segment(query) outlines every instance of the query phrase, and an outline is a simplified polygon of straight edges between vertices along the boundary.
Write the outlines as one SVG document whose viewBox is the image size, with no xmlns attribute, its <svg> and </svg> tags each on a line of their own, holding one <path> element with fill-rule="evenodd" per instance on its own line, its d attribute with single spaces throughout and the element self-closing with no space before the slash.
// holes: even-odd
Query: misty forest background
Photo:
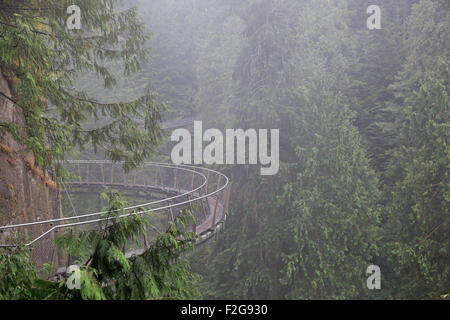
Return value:
<svg viewBox="0 0 450 320">
<path fill-rule="evenodd" d="M 294 0 L 272 1 L 172 1 L 145 3 L 142 14 L 153 33 L 151 62 L 146 73 L 153 89 L 163 95 L 173 115 L 203 120 L 205 127 L 230 128 L 280 128 L 281 171 L 277 176 L 261 177 L 258 166 L 230 166 L 224 169 L 233 182 L 230 221 L 215 245 L 200 250 L 192 260 L 193 269 L 203 275 L 205 298 L 271 299 L 437 298 L 450 289 L 449 184 L 449 58 L 450 14 L 448 1 L 377 1 L 382 11 L 382 30 L 367 30 L 365 9 L 374 1 L 302 1 Z M 372 263 L 380 266 L 382 271 L 382 290 L 369 291 L 366 287 L 366 268 Z"/>
<path fill-rule="evenodd" d="M 201 287 L 201 299 L 436 299 L 450 291 L 449 135 L 450 5 L 449 0 L 320 0 L 136 0 L 139 14 L 151 33 L 150 58 L 136 75 L 124 77 L 121 69 L 108 66 L 119 79 L 114 90 L 105 89 L 94 75 L 81 74 L 76 86 L 103 101 L 123 100 L 141 95 L 150 87 L 169 108 L 163 114 L 163 120 L 190 118 L 203 121 L 203 128 L 280 129 L 280 172 L 274 176 L 261 176 L 257 165 L 216 166 L 233 181 L 229 220 L 216 241 L 192 251 L 189 256 L 192 271 L 202 276 L 196 280 Z M 380 266 L 382 274 L 382 290 L 368 290 L 366 268 L 373 264 Z M 368 30 L 366 8 L 373 4 L 381 6 L 382 30 Z M 172 144 L 166 142 L 158 148 L 159 159 L 169 159 Z M 93 154 L 84 152 L 84 156 L 92 158 Z"/>
</svg>

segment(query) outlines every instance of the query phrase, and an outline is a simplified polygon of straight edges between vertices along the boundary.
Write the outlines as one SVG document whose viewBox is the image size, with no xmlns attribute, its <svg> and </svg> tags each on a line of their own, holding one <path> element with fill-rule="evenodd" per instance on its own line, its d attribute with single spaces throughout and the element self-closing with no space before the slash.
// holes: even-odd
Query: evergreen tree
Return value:
<svg viewBox="0 0 450 320">
<path fill-rule="evenodd" d="M 281 280 L 288 288 L 286 298 L 295 299 L 359 299 L 369 297 L 366 285 L 365 270 L 373 263 L 378 252 L 378 234 L 379 221 L 377 177 L 370 166 L 357 129 L 351 124 L 352 116 L 347 107 L 340 102 L 323 84 L 308 90 L 302 94 L 308 107 L 304 110 L 301 124 L 303 141 L 297 148 L 298 160 L 295 181 L 286 185 L 284 194 L 281 198 L 282 207 L 287 213 L 283 215 L 285 230 L 290 238 L 283 244 Z"/>
<path fill-rule="evenodd" d="M 65 1 L 54 0 L 20 1 L 12 0 L 1 2 L 0 20 L 0 65 L 2 74 L 9 80 L 12 96 L 8 97 L 3 93 L 3 97 L 13 101 L 16 107 L 21 109 L 25 118 L 25 128 L 13 122 L 1 122 L 1 128 L 14 134 L 15 138 L 33 151 L 36 163 L 48 168 L 64 157 L 65 153 L 75 146 L 82 148 L 91 144 L 94 150 L 101 148 L 110 159 L 117 161 L 126 161 L 125 168 L 129 169 L 139 164 L 153 152 L 162 135 L 159 123 L 162 106 L 155 95 L 150 91 L 143 96 L 132 101 L 114 103 L 94 100 L 85 93 L 76 89 L 74 85 L 77 76 L 85 72 L 95 72 L 107 88 L 111 88 L 116 84 L 116 80 L 105 66 L 106 62 L 114 61 L 122 65 L 124 74 L 128 75 L 137 71 L 148 54 L 145 44 L 147 37 L 142 23 L 138 20 L 136 8 L 130 8 L 114 0 L 74 1 L 70 4 L 79 6 L 81 17 L 81 30 L 69 29 L 66 22 L 69 17 Z M 86 127 L 87 120 L 93 121 L 90 126 Z"/>
<path fill-rule="evenodd" d="M 39 277 L 35 264 L 31 261 L 29 248 L 22 245 L 17 248 L 0 248 L 0 299 L 21 299 L 82 300 L 179 299 L 196 298 L 200 296 L 198 275 L 191 273 L 186 259 L 179 256 L 195 244 L 196 234 L 184 231 L 185 224 L 193 219 L 190 210 L 185 210 L 172 221 L 165 232 L 157 236 L 151 246 L 144 253 L 126 257 L 124 247 L 132 248 L 131 244 L 143 247 L 142 239 L 148 235 L 146 229 L 149 225 L 148 215 L 135 211 L 132 217 L 119 217 L 125 214 L 124 207 L 128 205 L 116 191 L 112 190 L 108 193 L 103 193 L 102 197 L 109 203 L 100 229 L 69 232 L 55 239 L 56 245 L 70 254 L 79 268 L 79 288 L 69 288 L 67 282 L 75 280 L 72 275 L 63 275 L 63 280 L 44 279 L 45 269 L 41 270 Z"/>
<path fill-rule="evenodd" d="M 235 118 L 232 125 L 242 127 L 280 127 L 280 145 L 283 164 L 280 173 L 273 177 L 260 177 L 253 167 L 233 168 L 233 190 L 240 190 L 233 194 L 233 220 L 225 238 L 218 246 L 223 250 L 216 255 L 212 269 L 217 271 L 214 277 L 218 297 L 245 298 L 337 298 L 364 297 L 365 279 L 364 273 L 377 253 L 376 236 L 378 219 L 377 194 L 377 180 L 367 161 L 360 137 L 351 123 L 352 116 L 345 104 L 335 97 L 348 88 L 349 82 L 346 72 L 352 55 L 345 49 L 353 43 L 347 27 L 341 18 L 345 9 L 345 2 L 281 1 L 250 1 L 241 11 L 246 23 L 245 37 L 246 43 L 237 61 L 233 78 L 236 82 L 231 104 Z M 316 229 L 316 239 L 307 233 L 307 229 Z M 334 236 L 343 238 L 336 244 L 331 240 Z M 279 202 L 272 200 L 281 197 Z"/>
<path fill-rule="evenodd" d="M 450 28 L 449 2 L 422 0 L 413 6 L 412 12 L 407 22 L 408 38 L 408 54 L 396 81 L 392 86 L 399 104 L 400 112 L 397 146 L 393 155 L 387 175 L 390 183 L 386 188 L 384 200 L 386 204 L 387 220 L 383 254 L 387 260 L 389 292 L 393 298 L 437 298 L 448 291 L 450 285 L 448 261 L 449 188 L 448 181 L 449 157 L 448 151 L 449 99 L 449 40 Z"/>
<path fill-rule="evenodd" d="M 373 2 L 365 0 L 348 0 L 348 23 L 351 30 L 354 45 L 352 54 L 351 65 L 347 72 L 352 82 L 346 94 L 351 102 L 351 107 L 356 113 L 355 124 L 363 137 L 368 150 L 372 165 L 384 180 L 384 176 L 391 150 L 394 146 L 395 132 L 392 128 L 398 120 L 399 110 L 393 106 L 395 99 L 395 95 L 389 86 L 395 82 L 395 77 L 399 71 L 407 53 L 405 49 L 407 39 L 406 34 L 406 20 L 410 12 L 411 7 L 415 0 L 388 1 L 381 1 L 377 3 L 381 11 L 381 30 L 369 30 L 366 25 L 367 14 L 366 10 Z"/>
<path fill-rule="evenodd" d="M 412 93 L 405 101 L 404 111 L 405 119 L 401 128 L 399 138 L 401 145 L 394 154 L 390 171 L 391 177 L 396 182 L 393 187 L 388 189 L 388 210 L 389 216 L 385 250 L 392 273 L 388 283 L 392 283 L 390 291 L 394 298 L 437 298 L 448 290 L 450 283 L 450 269 L 448 263 L 449 251 L 450 209 L 449 173 L 450 161 L 448 145 L 449 141 L 449 81 L 450 61 L 448 56 L 438 58 L 434 66 L 426 72 L 426 77 L 418 91 Z"/>
</svg>

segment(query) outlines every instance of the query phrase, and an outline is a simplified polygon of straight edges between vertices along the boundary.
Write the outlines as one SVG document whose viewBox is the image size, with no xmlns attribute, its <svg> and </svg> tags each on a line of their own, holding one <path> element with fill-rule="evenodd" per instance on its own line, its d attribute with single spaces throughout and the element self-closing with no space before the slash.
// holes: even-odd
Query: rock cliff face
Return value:
<svg viewBox="0 0 450 320">
<path fill-rule="evenodd" d="M 10 133 L 5 132 L 0 128 L 0 225 L 8 225 L 39 221 L 62 217 L 60 198 L 60 192 L 56 184 L 51 178 L 50 174 L 42 170 L 34 164 L 34 157 L 32 153 L 26 151 L 25 147 L 18 143 Z M 55 235 L 53 232 L 42 240 L 35 244 L 32 249 L 33 260 L 39 265 L 48 262 L 53 262 L 55 268 L 64 264 L 64 257 L 53 249 L 51 242 Z M 24 126 L 24 118 L 22 110 L 4 97 L 0 95 L 0 122 L 12 121 L 20 126 Z M 31 228 L 17 229 L 19 235 L 34 238 L 48 230 L 49 226 L 36 226 Z M 10 90 L 7 82 L 0 71 L 0 91 L 10 97 Z M 15 230 L 7 230 L 0 234 L 1 243 L 10 243 L 15 241 L 8 238 L 13 236 Z"/>
</svg>

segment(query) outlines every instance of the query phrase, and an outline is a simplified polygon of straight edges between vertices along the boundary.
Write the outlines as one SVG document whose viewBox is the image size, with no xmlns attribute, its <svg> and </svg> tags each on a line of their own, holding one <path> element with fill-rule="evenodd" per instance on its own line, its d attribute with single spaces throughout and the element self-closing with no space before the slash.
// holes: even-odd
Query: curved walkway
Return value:
<svg viewBox="0 0 450 320">
<path fill-rule="evenodd" d="M 222 228 L 228 213 L 228 205 L 230 193 L 230 183 L 228 178 L 220 172 L 207 168 L 185 165 L 176 165 L 153 162 L 146 162 L 142 168 L 129 175 L 120 175 L 120 170 L 113 171 L 121 163 L 116 164 L 110 161 L 90 160 L 74 160 L 66 162 L 74 169 L 78 169 L 78 181 L 65 182 L 77 187 L 102 186 L 111 186 L 115 188 L 133 189 L 153 193 L 165 194 L 169 197 L 124 208 L 121 214 L 111 219 L 117 219 L 150 212 L 167 212 L 168 220 L 174 220 L 174 210 L 195 204 L 197 208 L 194 213 L 196 224 L 192 227 L 198 235 L 197 243 L 202 243 L 210 238 Z M 55 219 L 13 225 L 1 226 L 0 232 L 11 230 L 16 231 L 40 225 L 47 226 L 49 228 L 26 244 L 28 246 L 38 245 L 41 240 L 48 235 L 61 229 L 65 230 L 83 225 L 95 224 L 107 220 L 103 215 L 108 212 L 96 212 Z M 0 247 L 13 247 L 17 244 L 0 244 Z M 119 180 L 116 176 L 119 171 Z M 141 251 L 146 251 L 144 247 Z"/>
</svg>

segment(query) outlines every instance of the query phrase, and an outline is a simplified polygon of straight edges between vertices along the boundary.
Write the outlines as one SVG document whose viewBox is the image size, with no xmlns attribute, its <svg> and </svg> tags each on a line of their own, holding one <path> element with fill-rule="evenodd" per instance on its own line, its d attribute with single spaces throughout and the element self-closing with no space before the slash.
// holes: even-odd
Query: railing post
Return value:
<svg viewBox="0 0 450 320">
<path fill-rule="evenodd" d="M 169 225 L 169 221 L 174 221 L 174 218 L 172 208 L 170 205 L 171 205 L 170 201 L 168 201 L 168 207 L 169 205 L 168 211 L 168 215 L 167 219 L 166 230 L 168 229 Z"/>
<path fill-rule="evenodd" d="M 228 194 L 229 186 L 228 186 L 223 190 L 222 207 L 223 211 L 223 215 L 227 214 L 226 213 L 225 209 L 225 205 Z"/>
<path fill-rule="evenodd" d="M 231 192 L 231 184 L 233 183 L 229 182 L 229 184 L 227 188 L 226 196 L 226 200 L 224 202 L 224 214 L 228 214 L 229 203 Z"/>
<path fill-rule="evenodd" d="M 149 232 L 148 231 L 146 227 L 145 228 L 145 234 L 143 235 L 143 239 L 145 250 L 146 251 L 149 247 L 147 237 Z"/>
<path fill-rule="evenodd" d="M 105 184 L 105 179 L 104 170 L 104 166 L 102 162 L 101 167 L 102 181 L 103 184 Z"/>
<path fill-rule="evenodd" d="M 177 189 L 177 173 L 178 169 L 177 168 L 173 169 L 175 170 L 174 173 L 174 189 Z"/>
<path fill-rule="evenodd" d="M 195 173 L 192 173 L 191 188 L 190 190 L 193 190 L 194 188 L 194 181 Z"/>
<path fill-rule="evenodd" d="M 209 217 L 210 211 L 209 202 L 207 198 L 202 198 L 204 199 L 201 199 L 203 215 L 204 215 L 204 219 L 207 219 L 208 215 Z M 205 187 L 200 190 L 206 189 L 206 185 Z M 205 191 L 204 195 L 208 194 Z M 206 202 L 206 207 L 205 207 L 204 203 L 205 204 Z M 201 196 L 203 196 L 202 194 Z"/>
<path fill-rule="evenodd" d="M 114 169 L 114 163 L 112 163 L 111 166 L 111 174 L 110 181 L 111 185 L 113 183 Z"/>
<path fill-rule="evenodd" d="M 219 193 L 217 192 L 216 196 L 216 200 L 214 208 L 213 218 L 211 226 L 211 229 L 215 230 L 215 224 L 217 213 L 217 209 L 219 201 Z M 217 184 L 217 186 L 216 190 L 218 190 L 220 186 L 220 184 L 221 176 L 219 176 Z"/>
<path fill-rule="evenodd" d="M 78 173 L 79 178 L 79 182 L 82 183 L 82 178 L 81 174 L 80 165 L 81 164 L 77 163 Z"/>
<path fill-rule="evenodd" d="M 198 214 L 197 209 L 193 214 L 193 231 L 196 235 L 197 231 L 196 230 L 197 226 L 197 222 L 196 213 Z M 193 205 L 192 204 L 191 200 L 191 196 L 189 193 L 187 196 L 189 202 L 189 206 Z"/>
<path fill-rule="evenodd" d="M 164 186 L 164 181 L 162 172 L 163 170 L 162 168 L 159 170 L 158 171 L 160 183 L 161 186 Z"/>
<path fill-rule="evenodd" d="M 68 268 L 70 265 L 70 254 L 67 254 L 67 264 L 66 268 Z M 71 238 L 73 234 L 73 230 L 71 227 L 70 232 L 70 236 Z"/>
<path fill-rule="evenodd" d="M 171 217 L 171 221 L 174 222 L 174 217 L 172 207 L 169 207 L 170 217 Z M 170 206 L 170 201 L 169 204 Z"/>
<path fill-rule="evenodd" d="M 206 186 L 205 184 L 206 188 L 206 195 L 208 192 L 208 185 L 209 181 L 210 171 L 208 171 L 206 179 Z"/>
</svg>

